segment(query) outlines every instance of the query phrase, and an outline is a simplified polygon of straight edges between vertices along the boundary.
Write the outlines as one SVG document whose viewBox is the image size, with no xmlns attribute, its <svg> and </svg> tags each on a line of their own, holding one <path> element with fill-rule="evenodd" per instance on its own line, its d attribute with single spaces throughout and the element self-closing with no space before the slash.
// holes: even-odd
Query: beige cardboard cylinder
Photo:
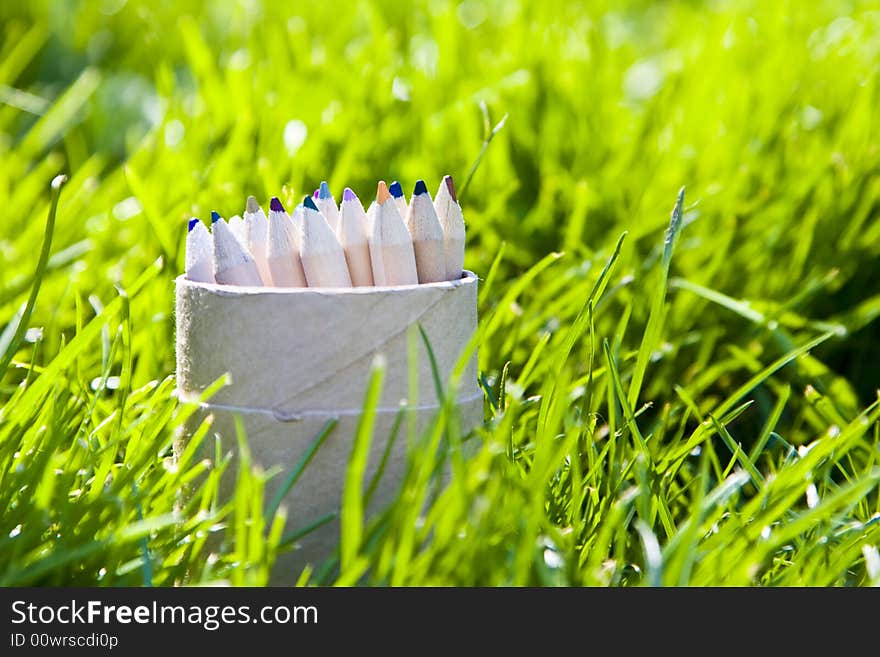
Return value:
<svg viewBox="0 0 880 657">
<path fill-rule="evenodd" d="M 280 466 L 283 472 L 270 481 L 265 499 L 272 499 L 276 489 L 328 420 L 335 417 L 339 422 L 285 500 L 288 516 L 286 531 L 294 531 L 339 508 L 346 469 L 372 363 L 380 353 L 386 361 L 384 384 L 376 418 L 367 475 L 368 481 L 376 470 L 401 402 L 408 397 L 407 331 L 411 325 L 420 324 L 428 337 L 442 381 L 447 381 L 477 327 L 477 277 L 466 271 L 459 280 L 409 286 L 341 288 L 283 288 L 237 287 L 191 281 L 180 275 L 176 281 L 176 343 L 178 395 L 187 401 L 197 397 L 226 372 L 232 381 L 212 396 L 194 420 L 193 429 L 208 412 L 213 416 L 212 431 L 221 435 L 225 451 L 235 446 L 234 417 L 237 413 L 244 424 L 253 461 L 267 471 Z M 272 583 L 293 583 L 305 563 L 317 564 L 330 555 L 339 536 L 338 519 L 302 539 L 298 550 L 281 555 L 272 576 Z M 482 422 L 484 402 L 477 381 L 476 352 L 472 353 L 457 390 L 457 404 L 463 432 Z M 420 427 L 437 413 L 438 401 L 430 361 L 420 336 L 418 355 L 418 401 L 414 406 Z M 406 461 L 407 439 L 397 439 L 370 508 L 382 507 L 396 492 Z M 175 446 L 178 454 L 189 435 L 185 433 Z M 214 447 L 205 443 L 204 454 L 210 456 Z"/>
</svg>

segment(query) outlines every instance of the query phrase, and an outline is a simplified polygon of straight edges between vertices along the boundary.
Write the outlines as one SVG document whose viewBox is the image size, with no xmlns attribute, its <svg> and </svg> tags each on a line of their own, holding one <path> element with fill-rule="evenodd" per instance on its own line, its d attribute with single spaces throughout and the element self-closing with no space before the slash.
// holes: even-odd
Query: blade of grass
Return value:
<svg viewBox="0 0 880 657">
<path fill-rule="evenodd" d="M 642 384 L 650 357 L 660 338 L 664 322 L 668 279 L 675 240 L 682 224 L 682 217 L 685 188 L 681 187 L 671 217 L 664 244 L 659 284 L 653 295 L 653 300 L 647 324 L 638 353 L 630 384 L 628 398 L 629 406 L 635 408 L 637 404 Z"/>
<path fill-rule="evenodd" d="M 368 458 L 376 411 L 381 395 L 385 369 L 384 359 L 378 358 L 374 362 L 365 395 L 362 413 L 359 421 L 346 472 L 342 496 L 341 515 L 340 565 L 343 573 L 354 570 L 359 562 L 358 558 L 364 527 L 364 517 L 365 507 L 362 486 Z"/>
<path fill-rule="evenodd" d="M 5 374 L 10 363 L 18 349 L 24 336 L 35 305 L 46 270 L 49 259 L 58 205 L 61 189 L 67 178 L 64 174 L 54 178 L 51 184 L 51 197 L 42 246 L 40 252 L 29 296 L 23 310 L 16 315 L 0 336 L 0 379 Z"/>
</svg>

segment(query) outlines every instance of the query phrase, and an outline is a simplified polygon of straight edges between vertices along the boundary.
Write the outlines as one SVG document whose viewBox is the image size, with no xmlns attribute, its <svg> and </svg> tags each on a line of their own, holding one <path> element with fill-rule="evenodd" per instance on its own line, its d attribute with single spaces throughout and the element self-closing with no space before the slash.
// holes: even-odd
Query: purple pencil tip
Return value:
<svg viewBox="0 0 880 657">
<path fill-rule="evenodd" d="M 316 199 L 319 198 L 320 193 L 320 189 L 317 189 L 313 192 L 312 197 Z"/>
<path fill-rule="evenodd" d="M 388 188 L 390 193 L 393 197 L 398 198 L 403 197 L 404 194 L 401 185 L 398 181 L 394 181 Z"/>
<path fill-rule="evenodd" d="M 318 209 L 312 197 L 306 196 L 303 201 L 304 208 L 308 208 L 313 210 L 318 211 Z"/>
<path fill-rule="evenodd" d="M 276 212 L 285 212 L 284 208 L 280 200 L 276 197 L 272 197 L 270 204 L 270 210 Z"/>
<path fill-rule="evenodd" d="M 356 195 L 350 188 L 346 187 L 343 193 L 343 201 L 352 201 L 357 199 Z"/>
<path fill-rule="evenodd" d="M 191 232 L 194 228 L 199 222 L 199 218 L 191 218 L 188 223 L 188 232 Z"/>
<path fill-rule="evenodd" d="M 323 199 L 328 199 L 333 197 L 329 189 L 329 187 L 326 181 L 322 181 L 319 188 L 319 193 L 318 198 Z"/>
</svg>

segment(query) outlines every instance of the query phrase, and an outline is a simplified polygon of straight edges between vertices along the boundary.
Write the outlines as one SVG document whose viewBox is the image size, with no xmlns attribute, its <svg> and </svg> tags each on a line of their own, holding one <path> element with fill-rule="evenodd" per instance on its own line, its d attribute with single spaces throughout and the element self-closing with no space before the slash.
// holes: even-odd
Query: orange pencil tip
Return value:
<svg viewBox="0 0 880 657">
<path fill-rule="evenodd" d="M 378 183 L 377 191 L 377 195 L 376 199 L 378 204 L 382 204 L 391 197 L 390 193 L 386 184 L 382 179 Z"/>
</svg>

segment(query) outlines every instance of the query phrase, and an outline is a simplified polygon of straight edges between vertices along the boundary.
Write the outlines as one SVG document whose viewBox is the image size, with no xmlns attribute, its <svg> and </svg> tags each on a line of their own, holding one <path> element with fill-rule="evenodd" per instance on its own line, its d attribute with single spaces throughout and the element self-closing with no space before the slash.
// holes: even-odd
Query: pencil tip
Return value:
<svg viewBox="0 0 880 657">
<path fill-rule="evenodd" d="M 251 195 L 252 196 L 248 196 L 246 204 L 246 212 L 251 213 L 255 213 L 259 211 L 260 207 L 255 197 Z"/>
<path fill-rule="evenodd" d="M 390 198 L 390 193 L 385 181 L 380 180 L 378 183 L 376 200 L 379 205 L 383 203 Z"/>
<path fill-rule="evenodd" d="M 413 194 L 416 195 L 424 194 L 428 192 L 426 185 L 424 181 L 420 179 L 416 181 Z"/>
<path fill-rule="evenodd" d="M 329 188 L 329 187 L 326 181 L 322 181 L 320 184 L 318 198 L 323 199 L 333 198 Z"/>
<path fill-rule="evenodd" d="M 285 212 L 284 208 L 280 200 L 276 197 L 272 197 L 270 201 L 270 210 L 276 212 Z"/>
<path fill-rule="evenodd" d="M 305 196 L 303 203 L 304 207 L 309 208 L 313 210 L 318 211 L 318 209 L 311 196 Z"/>
<path fill-rule="evenodd" d="M 400 198 L 404 195 L 401 184 L 397 181 L 394 181 L 389 187 L 389 191 L 392 196 L 396 198 Z"/>
<path fill-rule="evenodd" d="M 313 191 L 312 197 L 316 199 L 319 198 L 320 194 L 320 188 L 317 189 Z"/>
<path fill-rule="evenodd" d="M 357 199 L 356 194 L 349 187 L 345 187 L 343 194 L 343 201 L 352 201 Z"/>
<path fill-rule="evenodd" d="M 453 201 L 457 202 L 457 198 L 454 185 L 453 179 L 451 175 L 446 175 L 443 179 L 451 196 Z"/>
<path fill-rule="evenodd" d="M 211 223 L 213 224 L 217 223 L 220 219 L 221 218 L 218 212 L 212 210 L 211 215 Z"/>
<path fill-rule="evenodd" d="M 188 225 L 188 232 L 191 232 L 194 228 L 199 222 L 198 218 L 193 217 L 189 220 Z"/>
</svg>

